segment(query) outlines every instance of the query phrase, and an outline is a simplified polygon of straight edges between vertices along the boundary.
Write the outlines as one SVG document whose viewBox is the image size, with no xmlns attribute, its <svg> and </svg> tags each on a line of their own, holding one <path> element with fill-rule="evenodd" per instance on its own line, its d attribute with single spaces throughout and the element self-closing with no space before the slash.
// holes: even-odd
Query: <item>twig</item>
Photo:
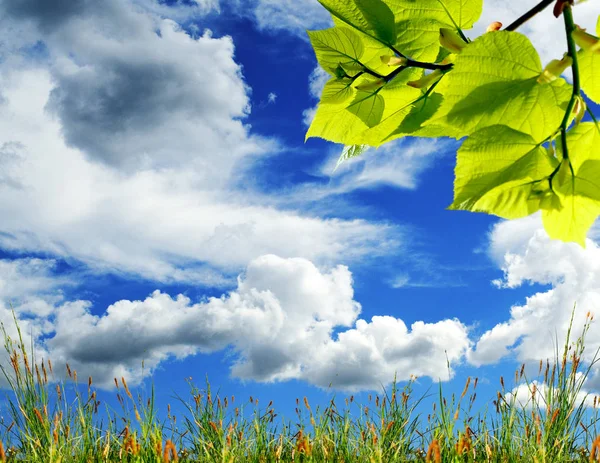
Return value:
<svg viewBox="0 0 600 463">
<path fill-rule="evenodd" d="M 517 19 L 515 21 L 505 28 L 505 30 L 510 31 L 514 31 L 523 24 L 552 4 L 556 0 L 543 0 L 537 5 Z"/>
</svg>

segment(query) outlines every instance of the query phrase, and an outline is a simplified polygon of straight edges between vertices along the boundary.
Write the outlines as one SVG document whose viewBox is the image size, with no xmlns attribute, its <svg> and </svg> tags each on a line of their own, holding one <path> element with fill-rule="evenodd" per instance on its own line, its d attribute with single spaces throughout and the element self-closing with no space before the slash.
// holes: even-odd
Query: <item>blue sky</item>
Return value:
<svg viewBox="0 0 600 463">
<path fill-rule="evenodd" d="M 548 240 L 538 216 L 507 223 L 490 216 L 444 210 L 451 201 L 456 141 L 408 139 L 371 151 L 333 171 L 341 146 L 303 138 L 324 79 L 303 31 L 329 26 L 329 17 L 315 0 L 191 0 L 187 1 L 121 0 L 64 2 L 56 0 L 0 1 L 0 276 L 0 319 L 12 333 L 11 304 L 29 341 L 33 337 L 38 358 L 51 358 L 54 365 L 72 364 L 82 378 L 92 375 L 97 386 L 112 392 L 113 378 L 124 376 L 131 386 L 155 384 L 163 411 L 173 392 L 185 396 L 189 375 L 201 387 L 206 373 L 214 387 L 243 398 L 253 395 L 291 417 L 295 397 L 310 396 L 312 403 L 326 403 L 328 384 L 339 394 L 380 391 L 380 385 L 418 375 L 421 391 L 442 379 L 448 392 L 461 390 L 467 375 L 481 377 L 485 397 L 493 397 L 499 374 L 509 375 L 523 361 L 536 372 L 538 360 L 552 357 L 554 335 L 563 340 L 576 301 L 575 332 L 580 331 L 586 312 L 598 313 L 600 302 L 600 227 L 592 228 L 586 248 Z M 563 54 L 564 45 L 559 23 L 547 11 L 522 28 L 539 48 L 543 63 Z M 469 35 L 476 37 L 492 20 L 508 23 L 537 2 L 526 0 L 510 6 L 499 0 L 487 0 L 481 21 Z M 592 29 L 600 10 L 596 1 L 575 8 L 576 23 Z M 592 328 L 588 338 L 589 353 L 600 346 L 600 333 Z M 600 385 L 600 377 L 594 373 L 585 388 L 593 394 Z"/>
</svg>

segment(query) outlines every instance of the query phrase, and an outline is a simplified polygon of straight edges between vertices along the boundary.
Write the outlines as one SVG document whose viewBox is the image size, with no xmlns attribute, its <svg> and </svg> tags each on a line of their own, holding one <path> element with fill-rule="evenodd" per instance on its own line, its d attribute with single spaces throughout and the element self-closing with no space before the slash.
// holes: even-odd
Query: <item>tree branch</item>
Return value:
<svg viewBox="0 0 600 463">
<path fill-rule="evenodd" d="M 517 19 L 503 30 L 509 31 L 515 31 L 516 29 L 542 11 L 557 0 L 543 0 L 537 5 Z"/>
</svg>

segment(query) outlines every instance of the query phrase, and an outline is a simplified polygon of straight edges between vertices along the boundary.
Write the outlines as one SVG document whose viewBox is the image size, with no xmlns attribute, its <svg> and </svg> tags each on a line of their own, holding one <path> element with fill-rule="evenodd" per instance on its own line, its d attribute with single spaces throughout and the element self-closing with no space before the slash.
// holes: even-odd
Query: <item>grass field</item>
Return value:
<svg viewBox="0 0 600 463">
<path fill-rule="evenodd" d="M 582 336 L 572 343 L 568 333 L 562 352 L 557 351 L 554 362 L 540 362 L 537 379 L 527 378 L 524 365 L 515 372 L 514 382 L 528 388 L 525 405 L 505 387 L 505 380 L 501 377 L 496 398 L 481 412 L 473 413 L 478 378 L 467 378 L 461 396 L 444 397 L 441 385 L 429 415 L 418 414 L 416 409 L 423 406 L 424 397 L 413 397 L 413 379 L 400 390 L 395 380 L 390 391 L 369 397 L 369 405 L 360 406 L 359 416 L 350 414 L 349 407 L 354 400 L 352 396 L 346 399 L 344 409 L 338 409 L 334 398 L 324 410 L 312 409 L 307 398 L 295 399 L 298 418 L 294 423 L 281 423 L 271 403 L 262 410 L 255 398 L 248 399 L 254 411 L 252 419 L 243 419 L 236 397 L 212 394 L 209 382 L 202 392 L 192 385 L 190 400 L 181 399 L 188 413 L 183 417 L 157 417 L 153 389 L 149 399 L 134 395 L 124 380 L 115 378 L 115 390 L 122 409 L 120 413 L 107 409 L 105 424 L 91 377 L 87 379 L 87 394 L 82 395 L 77 387 L 68 401 L 64 381 L 54 381 L 56 367 L 44 360 L 38 364 L 27 351 L 19 331 L 19 340 L 11 340 L 2 326 L 10 365 L 1 365 L 10 386 L 8 393 L 9 418 L 0 423 L 0 461 L 55 462 L 290 462 L 576 462 L 600 462 L 600 433 L 597 426 L 600 399 L 582 394 L 582 386 L 596 359 L 585 365 L 581 362 L 586 334 L 594 319 L 588 314 Z M 77 372 L 66 365 L 68 379 L 77 382 Z"/>
</svg>

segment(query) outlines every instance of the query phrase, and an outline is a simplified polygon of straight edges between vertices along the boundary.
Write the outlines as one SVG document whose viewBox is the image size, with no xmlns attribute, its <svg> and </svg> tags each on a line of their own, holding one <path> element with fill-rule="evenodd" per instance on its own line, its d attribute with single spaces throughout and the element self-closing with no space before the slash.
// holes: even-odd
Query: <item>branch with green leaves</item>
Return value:
<svg viewBox="0 0 600 463">
<path fill-rule="evenodd" d="M 334 28 L 308 32 L 319 64 L 331 77 L 325 85 L 315 117 L 306 135 L 346 145 L 338 165 L 368 149 L 404 137 L 450 137 L 464 140 L 458 152 L 455 173 L 454 200 L 448 208 L 493 214 L 508 219 L 520 218 L 540 211 L 548 234 L 553 238 L 585 244 L 586 233 L 600 213 L 600 128 L 584 97 L 600 104 L 600 40 L 576 26 L 571 0 L 544 0 L 501 31 L 501 23 L 492 23 L 485 34 L 471 41 L 466 35 L 481 15 L 484 0 L 318 0 L 332 15 Z M 563 15 L 566 37 L 565 54 L 543 67 L 539 55 L 528 38 L 515 30 L 534 16 L 540 14 L 553 3 L 555 16 Z M 572 84 L 561 77 L 570 67 L 572 72 Z M 582 122 L 587 112 L 593 122 Z M 595 33 L 600 35 L 600 20 Z"/>
</svg>

